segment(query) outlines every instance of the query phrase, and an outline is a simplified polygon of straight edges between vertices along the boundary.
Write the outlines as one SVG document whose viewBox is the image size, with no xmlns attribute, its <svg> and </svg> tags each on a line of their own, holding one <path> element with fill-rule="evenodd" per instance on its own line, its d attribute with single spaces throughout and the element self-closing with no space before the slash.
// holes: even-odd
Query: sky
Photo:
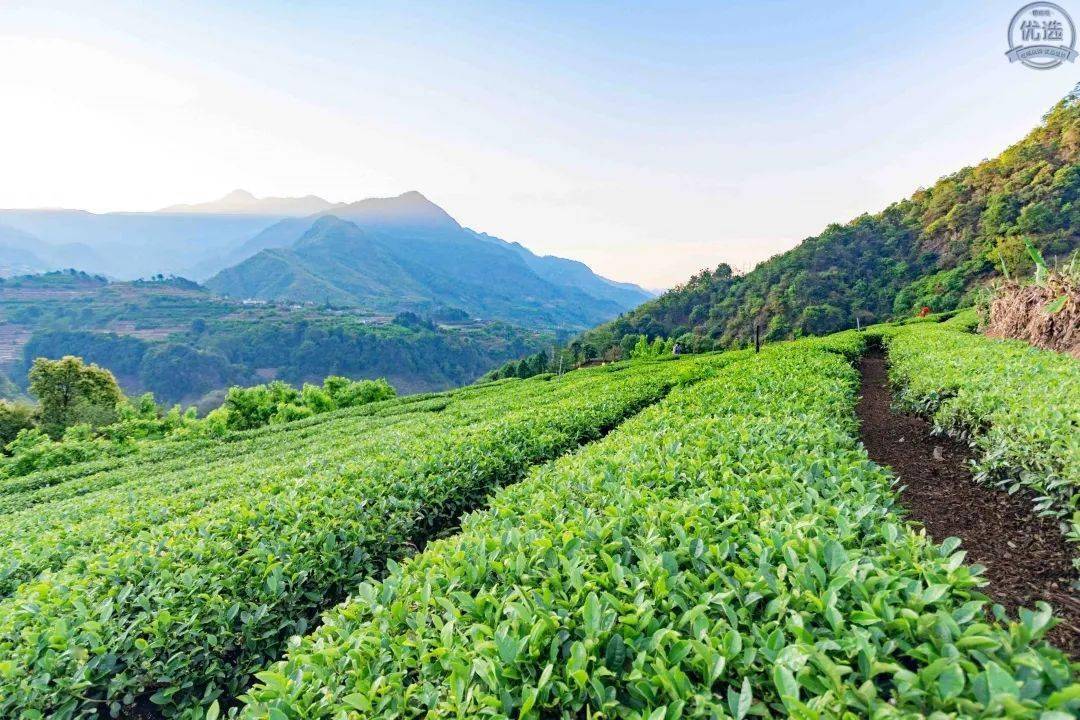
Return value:
<svg viewBox="0 0 1080 720">
<path fill-rule="evenodd" d="M 468 227 L 523 244 L 536 252 L 580 259 L 607 276 L 658 290 L 725 261 L 742 271 L 837 222 L 880 209 L 957 169 L 995 155 L 1027 133 L 1080 78 L 1076 64 L 1040 72 L 1006 61 L 1008 22 L 1023 2 L 707 2 L 258 2 L 66 2 L 0 0 L 0 208 L 65 207 L 95 211 L 142 210 L 213 199 L 239 187 L 261 196 L 320 195 L 334 202 L 419 190 Z M 1080 22 L 1080 0 L 1058 2 Z"/>
</svg>

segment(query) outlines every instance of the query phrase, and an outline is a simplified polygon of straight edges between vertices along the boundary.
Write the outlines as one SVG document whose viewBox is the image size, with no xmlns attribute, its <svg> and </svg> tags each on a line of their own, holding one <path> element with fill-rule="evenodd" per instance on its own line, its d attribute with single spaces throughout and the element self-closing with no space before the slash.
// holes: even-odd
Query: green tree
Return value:
<svg viewBox="0 0 1080 720">
<path fill-rule="evenodd" d="M 691 333 L 687 332 L 680 335 L 673 344 L 679 344 L 680 350 L 682 354 L 701 352 L 701 343 L 699 338 Z"/>
<path fill-rule="evenodd" d="M 803 311 L 798 328 L 804 334 L 817 335 L 835 332 L 844 329 L 844 316 L 838 308 L 828 304 L 807 306 Z"/>
<path fill-rule="evenodd" d="M 41 428 L 53 438 L 59 438 L 67 428 L 78 423 L 85 423 L 95 427 L 108 424 L 116 419 L 116 407 L 124 398 L 114 376 L 109 371 L 94 364 L 85 364 L 81 357 L 65 356 L 57 361 L 39 357 L 33 363 L 28 375 L 30 393 L 39 400 L 41 408 Z"/>
<path fill-rule="evenodd" d="M 201 350 L 190 345 L 169 342 L 155 344 L 146 351 L 139 365 L 138 374 L 143 386 L 152 389 L 164 402 L 173 402 L 192 397 L 197 397 L 209 391 L 226 385 L 236 376 L 227 359 L 217 352 Z"/>
<path fill-rule="evenodd" d="M 642 359 L 651 357 L 649 344 L 646 336 L 644 334 L 638 335 L 630 356 L 635 359 Z"/>
<path fill-rule="evenodd" d="M 534 357 L 532 368 L 535 374 L 540 374 L 548 372 L 549 359 L 546 351 L 540 350 Z"/>
<path fill-rule="evenodd" d="M 1017 225 L 1021 232 L 1028 233 L 1044 233 L 1055 229 L 1058 219 L 1055 213 L 1046 202 L 1036 202 L 1028 205 L 1023 208 L 1017 220 Z"/>
<path fill-rule="evenodd" d="M 20 430 L 34 428 L 37 422 L 37 408 L 27 403 L 0 401 L 0 445 L 6 445 L 15 439 Z"/>
<path fill-rule="evenodd" d="M 256 428 L 270 423 L 272 417 L 286 405 L 298 405 L 301 394 L 297 389 L 281 381 L 274 381 L 270 383 L 245 388 L 233 387 L 228 391 L 224 406 L 228 411 L 228 424 L 230 429 L 241 430 Z"/>
</svg>

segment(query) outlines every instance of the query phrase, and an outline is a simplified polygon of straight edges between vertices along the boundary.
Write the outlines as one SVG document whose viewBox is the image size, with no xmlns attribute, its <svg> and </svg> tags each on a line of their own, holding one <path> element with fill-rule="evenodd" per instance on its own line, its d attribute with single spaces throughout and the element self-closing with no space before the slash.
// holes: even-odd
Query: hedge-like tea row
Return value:
<svg viewBox="0 0 1080 720">
<path fill-rule="evenodd" d="M 0 506 L 20 500 L 30 505 L 23 511 L 0 516 L 0 596 L 6 596 L 22 583 L 97 548 L 242 494 L 250 501 L 251 488 L 265 484 L 265 468 L 274 468 L 283 477 L 311 472 L 312 462 L 331 469 L 357 454 L 371 454 L 371 447 L 390 442 L 383 428 L 404 423 L 404 433 L 429 432 L 476 419 L 478 413 L 500 412 L 544 396 L 551 388 L 543 385 L 523 383 L 518 387 L 461 393 L 450 406 L 444 397 L 436 407 L 433 400 L 387 406 L 373 414 L 366 407 L 341 415 L 331 424 L 300 422 L 292 431 L 260 429 L 244 439 L 193 452 L 181 459 L 170 458 L 157 462 L 127 463 L 110 471 L 88 475 L 57 484 L 0 497 Z M 435 407 L 445 410 L 436 417 L 419 414 Z M 263 489 L 275 493 L 273 484 Z M 252 456 L 261 460 L 252 465 Z"/>
<path fill-rule="evenodd" d="M 246 685 L 252 672 L 279 655 L 286 637 L 306 631 L 317 612 L 420 541 L 480 502 L 495 486 L 517 480 L 529 467 L 594 438 L 664 395 L 672 385 L 739 356 L 574 373 L 558 380 L 520 381 L 461 392 L 463 399 L 436 413 L 418 413 L 368 434 L 346 421 L 321 424 L 321 432 L 291 444 L 287 432 L 276 435 L 286 448 L 200 466 L 197 456 L 184 477 L 151 478 L 149 495 L 140 492 L 136 467 L 122 483 L 60 503 L 47 503 L 4 517 L 5 522 L 34 514 L 57 527 L 68 516 L 79 543 L 59 568 L 22 584 L 0 604 L 0 716 L 69 718 L 99 713 L 125 715 L 148 701 L 169 716 L 206 705 L 220 694 L 235 695 Z M 134 515 L 144 526 L 129 534 Z"/>
<path fill-rule="evenodd" d="M 177 520 L 197 511 L 211 512 L 213 506 L 240 496 L 250 500 L 250 493 L 276 492 L 276 486 L 267 483 L 266 472 L 249 472 L 252 457 L 262 458 L 259 468 L 277 463 L 278 475 L 286 473 L 298 476 L 312 461 L 325 468 L 344 463 L 357 451 L 369 450 L 357 442 L 356 437 L 373 431 L 386 440 L 396 422 L 341 422 L 321 437 L 275 438 L 279 445 L 263 443 L 248 446 L 248 453 L 210 458 L 202 454 L 197 461 L 145 468 L 130 465 L 125 472 L 114 472 L 76 483 L 83 489 L 91 482 L 105 485 L 100 490 L 82 493 L 73 498 L 38 504 L 27 510 L 0 517 L 0 596 L 8 596 L 21 585 L 47 570 L 55 570 L 76 558 L 164 523 Z M 66 485 L 46 490 L 65 489 Z"/>
<path fill-rule="evenodd" d="M 246 694 L 242 718 L 627 718 L 644 719 L 778 717 L 1074 717 L 1080 694 L 1064 655 L 1040 642 L 1051 620 L 1048 607 L 1022 613 L 1022 622 L 1003 627 L 988 620 L 978 577 L 951 540 L 937 547 L 891 512 L 895 502 L 888 475 L 869 461 L 854 437 L 855 373 L 843 355 L 862 341 L 842 340 L 778 346 L 689 388 L 676 391 L 599 442 L 533 471 L 528 480 L 498 492 L 489 509 L 469 516 L 458 535 L 432 544 L 378 582 L 364 582 L 350 600 L 326 614 L 321 629 L 292 641 L 285 660 L 258 674 L 259 683 Z"/>
<path fill-rule="evenodd" d="M 164 439 L 139 443 L 130 454 L 112 456 L 15 477 L 0 479 L 0 512 L 12 512 L 34 503 L 20 503 L 18 497 L 29 496 L 52 487 L 68 485 L 77 480 L 109 474 L 122 468 L 134 466 L 144 469 L 149 465 L 187 463 L 192 456 L 204 457 L 211 453 L 218 457 L 242 455 L 248 451 L 248 442 L 284 434 L 294 436 L 302 432 L 319 432 L 318 427 L 325 423 L 336 422 L 339 418 L 380 417 L 441 409 L 453 400 L 458 401 L 471 395 L 462 390 L 449 392 L 419 394 L 370 403 L 357 408 L 347 408 L 324 413 L 283 425 L 270 425 L 251 430 L 231 431 L 221 437 L 196 436 Z M 498 392 L 495 383 L 468 388 L 475 393 Z M 79 494 L 77 490 L 67 496 Z"/>
<path fill-rule="evenodd" d="M 232 458 L 241 458 L 282 443 L 278 435 L 261 434 L 250 438 L 222 440 L 217 442 L 206 440 L 179 442 L 167 440 L 157 442 L 163 452 L 137 452 L 126 457 L 124 462 L 94 463 L 89 467 L 69 466 L 63 474 L 53 471 L 17 478 L 42 482 L 0 493 L 0 516 L 28 509 L 38 504 L 58 502 L 123 484 L 133 476 L 143 480 L 184 470 L 190 467 L 192 457 L 197 457 L 199 462 L 222 461 Z M 324 431 L 319 427 L 298 429 L 283 436 L 292 442 L 317 436 Z M 397 416 L 374 418 L 363 414 L 348 418 L 354 422 L 364 417 L 365 425 L 376 426 L 396 421 Z M 269 426 L 276 429 L 282 426 Z"/>
<path fill-rule="evenodd" d="M 280 475 L 288 467 L 301 466 L 295 473 L 310 472 L 310 462 L 332 467 L 355 455 L 371 452 L 357 438 L 388 426 L 408 422 L 402 433 L 431 433 L 484 417 L 492 417 L 542 399 L 555 387 L 538 381 L 507 386 L 493 384 L 415 400 L 404 398 L 320 416 L 284 426 L 272 426 L 242 433 L 215 447 L 189 446 L 187 455 L 175 459 L 175 447 L 162 457 L 144 457 L 142 462 L 129 461 L 111 469 L 89 474 L 77 473 L 72 480 L 0 496 L 0 507 L 21 503 L 23 511 L 0 517 L 0 597 L 10 594 L 18 585 L 93 549 L 233 497 L 263 483 L 266 474 L 246 471 L 252 456 L 263 459 L 254 468 L 277 467 Z M 377 446 L 389 441 L 382 432 L 367 439 Z M 439 411 L 438 418 L 404 416 Z M 328 424 L 320 418 L 334 416 L 334 422 Z"/>
<path fill-rule="evenodd" d="M 888 342 L 891 381 L 898 387 L 897 402 L 907 409 L 931 417 L 937 428 L 967 438 L 977 452 L 976 478 L 1013 491 L 1021 487 L 1036 494 L 1036 510 L 1071 521 L 1073 539 L 1080 542 L 1080 361 L 1063 354 L 1034 348 L 1020 341 L 996 340 L 940 326 L 918 326 L 896 333 Z"/>
</svg>

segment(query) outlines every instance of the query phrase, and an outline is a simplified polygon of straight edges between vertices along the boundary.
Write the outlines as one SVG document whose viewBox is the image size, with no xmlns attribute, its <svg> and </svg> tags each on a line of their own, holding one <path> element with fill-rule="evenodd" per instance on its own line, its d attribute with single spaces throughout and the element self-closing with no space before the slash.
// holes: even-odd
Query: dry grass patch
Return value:
<svg viewBox="0 0 1080 720">
<path fill-rule="evenodd" d="M 1004 284 L 990 305 L 988 322 L 984 334 L 994 337 L 1020 339 L 1038 347 L 1063 352 L 1080 359 L 1080 283 L 1073 273 L 1051 272 L 1043 284 L 1024 285 L 1014 282 Z"/>
</svg>

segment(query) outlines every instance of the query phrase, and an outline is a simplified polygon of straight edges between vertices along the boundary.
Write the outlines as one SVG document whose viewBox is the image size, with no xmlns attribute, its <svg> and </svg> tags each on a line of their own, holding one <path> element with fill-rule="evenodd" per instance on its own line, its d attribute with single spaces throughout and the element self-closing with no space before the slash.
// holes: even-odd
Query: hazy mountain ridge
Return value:
<svg viewBox="0 0 1080 720">
<path fill-rule="evenodd" d="M 190 204 L 177 204 L 155 211 L 156 214 L 200 214 L 239 213 L 263 215 L 305 215 L 317 213 L 334 205 L 323 198 L 313 195 L 298 197 L 272 197 L 258 198 L 246 190 L 237 189 L 214 201 Z"/>
<path fill-rule="evenodd" d="M 223 254 L 282 217 L 244 214 L 91 213 L 79 210 L 57 209 L 30 210 L 0 209 L 0 223 L 32 236 L 38 241 L 34 253 L 51 260 L 54 268 L 76 268 L 121 279 L 134 279 L 162 273 L 201 277 L 195 270 L 201 262 Z"/>
<path fill-rule="evenodd" d="M 0 225 L 0 277 L 10 277 L 44 272 L 76 266 L 83 267 L 96 265 L 100 259 L 98 255 L 93 249 L 83 243 L 73 242 L 55 245 L 44 243 L 35 235 L 7 225 Z"/>
<path fill-rule="evenodd" d="M 550 255 L 538 256 L 516 242 L 508 243 L 537 274 L 550 282 L 566 285 L 576 285 L 596 297 L 631 306 L 636 306 L 642 302 L 642 293 L 651 298 L 654 294 L 634 284 L 614 281 L 595 274 L 586 264 L 579 261 Z M 499 242 L 506 242 L 482 233 L 482 237 Z"/>
<path fill-rule="evenodd" d="M 35 250 L 41 243 L 31 235 L 20 230 L 8 226 L 0 225 L 0 277 L 8 277 L 25 274 L 42 272 L 53 268 L 49 260 L 40 256 Z"/>
<path fill-rule="evenodd" d="M 284 248 L 291 245 L 313 225 L 319 215 L 331 214 L 337 217 L 357 222 L 367 229 L 387 231 L 403 230 L 412 235 L 424 235 L 434 232 L 455 232 L 463 229 L 450 215 L 416 191 L 409 191 L 395 198 L 372 198 L 350 203 L 339 203 L 311 216 L 284 219 L 269 226 L 230 253 L 230 264 L 234 264 L 262 250 L 272 248 Z"/>
<path fill-rule="evenodd" d="M 416 191 L 393 198 L 382 198 L 335 206 L 333 213 L 302 219 L 288 218 L 270 227 L 245 244 L 246 251 L 258 249 L 255 255 L 207 280 L 207 287 L 224 295 L 269 300 L 289 300 L 365 306 L 388 312 L 407 310 L 426 312 L 442 307 L 457 307 L 477 317 L 500 319 L 532 326 L 575 328 L 586 327 L 596 318 L 611 318 L 649 298 L 644 290 L 598 277 L 583 264 L 554 257 L 538 257 L 521 246 L 463 228 L 450 215 Z"/>
<path fill-rule="evenodd" d="M 67 209 L 0 210 L 0 221 L 20 243 L 7 243 L 0 232 L 0 271 L 10 275 L 71 267 L 121 280 L 165 274 L 209 281 L 214 290 L 239 298 L 280 299 L 346 305 L 366 305 L 387 312 L 457 307 L 478 317 L 495 318 L 540 327 L 582 329 L 612 318 L 653 296 L 635 285 L 600 278 L 580 262 L 550 256 L 538 257 L 522 246 L 464 228 L 442 208 L 414 190 L 389 198 L 371 198 L 349 203 L 332 203 L 316 196 L 296 198 L 260 198 L 239 189 L 211 202 L 171 206 L 149 213 L 95 213 Z M 342 238 L 328 238 L 323 227 L 315 247 L 292 247 L 324 217 L 331 215 L 356 225 L 369 239 L 345 231 Z"/>
</svg>

